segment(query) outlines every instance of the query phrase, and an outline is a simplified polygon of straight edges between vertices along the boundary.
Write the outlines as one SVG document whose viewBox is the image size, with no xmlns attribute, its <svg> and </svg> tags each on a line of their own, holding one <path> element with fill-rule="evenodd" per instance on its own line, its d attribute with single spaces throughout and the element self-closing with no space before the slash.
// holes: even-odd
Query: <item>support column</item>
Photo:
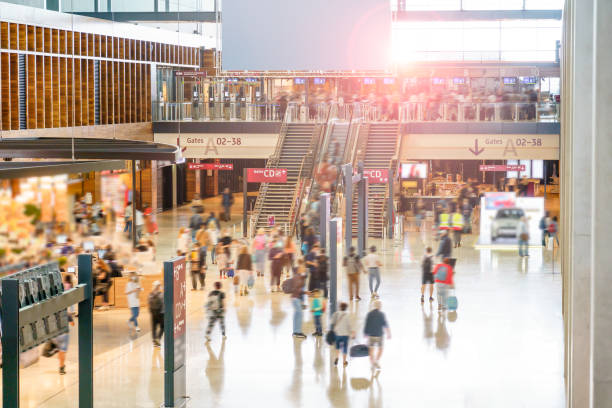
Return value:
<svg viewBox="0 0 612 408">
<path fill-rule="evenodd" d="M 368 178 L 364 176 L 358 183 L 358 248 L 357 252 L 360 258 L 365 256 L 367 243 L 368 227 Z"/>
<path fill-rule="evenodd" d="M 172 164 L 172 208 L 176 208 L 178 204 L 177 181 L 178 181 L 177 174 L 177 166 L 176 164 Z"/>
<path fill-rule="evenodd" d="M 319 230 L 320 240 L 319 238 L 320 245 L 323 249 L 324 247 L 327 252 L 328 248 L 328 235 L 330 215 L 330 193 L 324 193 L 320 194 L 319 203 L 319 217 L 320 221 Z"/>
<path fill-rule="evenodd" d="M 337 260 L 339 255 L 337 246 L 338 238 L 338 219 L 336 218 L 329 221 L 329 243 L 330 273 L 329 301 L 330 303 L 330 317 L 337 309 L 338 287 L 338 264 Z"/>
<path fill-rule="evenodd" d="M 353 197 L 352 168 L 352 164 L 344 164 L 342 168 L 344 180 L 344 188 L 345 210 L 345 252 L 347 255 L 349 250 L 352 245 L 352 219 Z"/>
<path fill-rule="evenodd" d="M 78 284 L 86 284 L 85 291 L 85 299 L 78 304 L 79 321 L 78 328 L 79 378 L 79 408 L 93 408 L 94 404 L 93 369 L 93 290 L 92 267 L 92 256 L 89 254 L 80 254 L 78 257 Z"/>
<path fill-rule="evenodd" d="M 5 279 L 1 281 L 3 297 L 2 298 L 2 338 L 3 364 L 2 370 L 3 396 L 3 406 L 19 408 L 19 344 L 19 283 L 17 279 Z"/>
</svg>

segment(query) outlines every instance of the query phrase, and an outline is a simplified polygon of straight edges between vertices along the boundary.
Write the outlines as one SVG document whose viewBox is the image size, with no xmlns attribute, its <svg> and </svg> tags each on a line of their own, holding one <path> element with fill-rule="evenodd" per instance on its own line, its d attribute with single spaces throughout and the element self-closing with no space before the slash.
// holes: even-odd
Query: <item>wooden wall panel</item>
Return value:
<svg viewBox="0 0 612 408">
<path fill-rule="evenodd" d="M 67 34 L 65 30 L 59 30 L 59 53 L 62 54 L 66 54 L 67 52 L 67 48 L 66 44 L 67 38 Z"/>
<path fill-rule="evenodd" d="M 56 29 L 52 29 L 51 36 L 51 52 L 58 54 L 59 52 L 59 31 L 61 30 Z"/>
<path fill-rule="evenodd" d="M 18 38 L 19 50 L 27 50 L 27 26 L 23 24 L 18 24 Z"/>
<path fill-rule="evenodd" d="M 36 27 L 36 51 L 39 52 L 44 52 L 44 37 L 43 28 L 41 27 Z"/>
<path fill-rule="evenodd" d="M 43 31 L 44 43 L 44 52 L 47 53 L 51 53 L 52 51 L 52 40 L 51 29 L 46 27 L 45 27 Z"/>
<path fill-rule="evenodd" d="M 81 86 L 82 82 L 81 73 L 81 59 L 75 58 L 73 61 L 73 91 L 74 95 L 73 98 L 74 102 L 73 106 L 74 116 L 74 126 L 82 126 L 82 95 Z M 75 49 L 76 52 L 76 46 Z"/>
<path fill-rule="evenodd" d="M 19 103 L 18 80 L 18 55 L 12 52 L 9 56 L 10 93 L 10 99 L 11 109 L 10 113 L 11 117 L 11 130 L 19 130 Z"/>
<path fill-rule="evenodd" d="M 11 130 L 10 108 L 11 110 L 10 96 L 11 90 L 10 86 L 9 53 L 0 53 L 0 100 L 1 106 L 0 110 L 1 116 L 1 130 Z M 5 27 L 0 27 L 1 31 Z M 8 25 L 6 27 L 8 31 Z"/>
<path fill-rule="evenodd" d="M 6 22 L 0 22 L 0 48 L 4 49 L 8 49 L 9 47 L 9 24 Z"/>
<path fill-rule="evenodd" d="M 146 121 L 151 121 L 151 108 L 152 110 L 151 103 L 151 67 L 147 65 L 146 68 L 146 81 L 145 85 L 146 97 L 146 108 L 147 114 L 145 120 Z"/>
<path fill-rule="evenodd" d="M 107 107 L 107 95 L 108 95 L 106 78 L 107 68 L 107 61 L 100 61 L 100 120 L 100 124 L 108 124 L 107 117 L 108 112 Z"/>
<path fill-rule="evenodd" d="M 37 99 L 36 90 L 36 59 L 35 55 L 26 55 L 26 81 L 27 109 L 26 113 L 27 121 L 27 127 L 30 129 L 36 129 L 37 120 L 36 119 L 36 97 Z M 16 94 L 18 98 L 18 93 L 16 93 Z"/>
<path fill-rule="evenodd" d="M 57 127 L 61 126 L 60 119 L 60 106 L 61 102 L 60 97 L 60 70 L 59 57 L 52 57 L 52 64 L 53 68 L 52 71 L 52 94 L 53 104 L 52 111 L 53 109 L 52 118 L 52 126 Z"/>
<path fill-rule="evenodd" d="M 119 63 L 117 62 L 113 62 L 113 101 L 114 123 L 120 123 L 120 102 L 119 104 L 120 99 L 119 90 L 120 86 Z"/>
<path fill-rule="evenodd" d="M 27 50 L 32 52 L 36 51 L 36 27 L 34 26 L 28 25 L 27 28 Z"/>
<path fill-rule="evenodd" d="M 37 128 L 45 128 L 45 104 L 44 81 L 44 57 L 41 55 L 37 55 L 36 58 L 36 118 Z"/>
<path fill-rule="evenodd" d="M 66 34 L 66 54 L 71 55 L 73 54 L 74 50 L 74 36 L 72 31 L 67 31 Z"/>
<path fill-rule="evenodd" d="M 81 77 L 79 82 L 81 90 L 81 125 L 86 126 L 89 122 L 89 111 L 88 107 L 89 103 L 88 84 L 88 68 L 86 59 L 81 59 Z"/>
<path fill-rule="evenodd" d="M 53 97 L 52 74 L 52 57 L 48 56 L 44 57 L 44 104 L 43 108 L 44 116 L 44 127 L 50 128 L 53 127 Z M 49 45 L 50 47 L 50 40 Z"/>
<path fill-rule="evenodd" d="M 59 76 L 60 98 L 60 126 L 65 127 L 69 126 L 69 115 L 71 116 L 72 109 L 71 104 L 68 99 L 68 92 L 67 69 L 67 59 L 62 56 L 59 60 Z M 69 93 L 72 95 L 72 92 Z"/>
<path fill-rule="evenodd" d="M 14 23 L 10 23 L 9 26 L 9 48 L 13 50 L 17 50 L 18 48 L 18 40 L 19 36 L 18 31 L 18 25 Z"/>
</svg>

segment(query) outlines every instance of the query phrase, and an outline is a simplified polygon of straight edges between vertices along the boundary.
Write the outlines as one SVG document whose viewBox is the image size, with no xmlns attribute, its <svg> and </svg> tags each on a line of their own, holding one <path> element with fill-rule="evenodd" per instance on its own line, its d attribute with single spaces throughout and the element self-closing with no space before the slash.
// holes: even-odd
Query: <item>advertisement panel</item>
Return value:
<svg viewBox="0 0 612 408">
<path fill-rule="evenodd" d="M 281 168 L 247 168 L 247 182 L 270 183 L 287 183 L 287 169 Z"/>
<path fill-rule="evenodd" d="M 539 229 L 539 221 L 544 215 L 544 199 L 541 197 L 508 197 L 504 198 L 499 194 L 511 194 L 509 193 L 487 193 L 481 200 L 480 229 L 479 244 L 489 245 L 490 244 L 503 246 L 506 245 L 518 245 L 518 230 L 519 222 L 522 217 L 526 217 L 529 234 L 529 245 L 539 245 L 541 242 L 541 232 Z"/>
<path fill-rule="evenodd" d="M 427 176 L 428 168 L 426 163 L 401 163 L 400 176 L 403 179 L 411 179 L 420 178 L 424 179 L 428 177 Z"/>
<path fill-rule="evenodd" d="M 164 263 L 164 390 L 165 406 L 174 406 L 182 400 L 186 394 L 186 284 L 186 265 L 184 257 L 178 257 Z"/>
</svg>

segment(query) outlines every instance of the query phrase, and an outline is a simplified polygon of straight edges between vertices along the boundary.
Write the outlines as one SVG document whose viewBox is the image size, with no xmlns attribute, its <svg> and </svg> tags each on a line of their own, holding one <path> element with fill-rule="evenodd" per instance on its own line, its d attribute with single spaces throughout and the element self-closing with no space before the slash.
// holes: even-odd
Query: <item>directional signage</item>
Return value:
<svg viewBox="0 0 612 408">
<path fill-rule="evenodd" d="M 287 183 L 287 169 L 281 168 L 247 168 L 247 182 L 268 183 Z"/>
<path fill-rule="evenodd" d="M 517 171 L 525 171 L 526 167 L 525 165 L 480 165 L 479 170 L 483 172 L 490 171 L 496 172 Z"/>
<path fill-rule="evenodd" d="M 522 159 L 545 160 L 559 160 L 559 134 L 407 134 L 403 136 L 402 149 L 400 160 L 404 161 L 411 160 L 464 160 L 468 159 L 481 160 L 505 160 Z"/>
<path fill-rule="evenodd" d="M 368 177 L 368 184 L 384 184 L 388 183 L 389 179 L 388 173 L 388 169 L 364 169 L 364 177 Z"/>
<path fill-rule="evenodd" d="M 188 163 L 188 169 L 191 170 L 233 170 L 233 164 L 231 163 L 190 163 L 192 162 Z"/>
<path fill-rule="evenodd" d="M 205 71 L 175 71 L 175 76 L 180 77 L 205 77 L 207 76 L 207 72 Z"/>
</svg>

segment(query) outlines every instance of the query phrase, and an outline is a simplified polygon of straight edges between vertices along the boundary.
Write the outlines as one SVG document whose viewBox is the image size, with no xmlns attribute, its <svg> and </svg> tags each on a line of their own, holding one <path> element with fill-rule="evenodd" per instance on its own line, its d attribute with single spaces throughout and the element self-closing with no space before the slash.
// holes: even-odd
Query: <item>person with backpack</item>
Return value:
<svg viewBox="0 0 612 408">
<path fill-rule="evenodd" d="M 196 242 L 196 234 L 200 229 L 203 224 L 203 220 L 200 214 L 194 209 L 194 214 L 190 217 L 189 227 L 191 231 L 191 234 L 192 242 Z"/>
<path fill-rule="evenodd" d="M 540 231 L 541 230 L 542 242 L 542 246 L 546 248 L 546 242 L 547 238 L 549 235 L 548 230 L 550 222 L 550 218 L 549 213 L 550 212 L 546 211 L 544 216 L 540 219 L 539 226 Z"/>
<path fill-rule="evenodd" d="M 429 301 L 433 303 L 434 277 L 432 273 L 433 263 L 433 253 L 431 247 L 427 247 L 421 263 L 422 273 L 421 299 L 421 303 L 424 303 L 424 297 L 425 291 L 427 286 L 429 286 Z"/>
<path fill-rule="evenodd" d="M 438 311 L 446 310 L 447 306 L 447 301 L 448 293 L 449 289 L 454 288 L 453 273 L 453 269 L 450 263 L 449 258 L 444 258 L 443 263 L 436 265 L 433 271 L 437 291 L 438 301 Z"/>
<path fill-rule="evenodd" d="M 358 301 L 361 300 L 359 293 L 359 276 L 360 272 L 366 273 L 362 264 L 358 256 L 355 251 L 355 247 L 350 247 L 348 256 L 344 257 L 343 261 L 343 265 L 345 268 L 347 276 L 349 288 L 349 297 L 351 301 L 355 299 Z"/>
<path fill-rule="evenodd" d="M 314 292 L 314 296 L 311 303 L 311 310 L 313 314 L 315 329 L 313 336 L 322 336 L 323 332 L 321 318 L 325 310 L 325 301 L 322 297 L 323 291 L 317 288 Z"/>
<path fill-rule="evenodd" d="M 206 306 L 209 318 L 205 337 L 207 342 L 211 341 L 210 335 L 215 324 L 218 320 L 221 330 L 223 339 L 226 339 L 225 325 L 225 321 L 224 317 L 225 313 L 225 293 L 221 290 L 222 284 L 218 281 L 214 283 L 214 290 L 210 292 L 208 298 Z"/>
<path fill-rule="evenodd" d="M 363 258 L 363 265 L 367 268 L 368 272 L 369 282 L 369 287 L 371 294 L 372 299 L 378 298 L 378 291 L 381 282 L 380 267 L 383 266 L 379 256 L 376 252 L 376 247 L 371 245 L 370 249 L 370 253 Z"/>
<path fill-rule="evenodd" d="M 153 286 L 148 298 L 148 306 L 151 317 L 151 321 L 153 344 L 156 347 L 160 347 L 160 340 L 163 334 L 164 328 L 164 300 L 163 293 L 161 290 L 161 283 L 158 281 L 154 281 Z"/>
<path fill-rule="evenodd" d="M 348 366 L 347 357 L 348 347 L 349 341 L 349 337 L 355 339 L 355 334 L 351 318 L 349 312 L 347 312 L 348 305 L 345 301 L 339 304 L 339 310 L 332 315 L 330 322 L 330 326 L 335 335 L 335 339 L 336 357 L 334 361 L 334 365 L 338 364 L 340 353 L 342 353 L 344 367 Z"/>
<path fill-rule="evenodd" d="M 386 331 L 387 338 L 391 339 L 391 332 L 384 313 L 381 311 L 382 305 L 380 299 L 373 302 L 373 309 L 368 312 L 365 319 L 364 330 L 364 335 L 368 337 L 369 355 L 372 369 L 380 369 L 379 361 L 383 353 L 384 339 L 384 334 Z M 377 348 L 377 353 L 375 353 L 375 348 Z"/>
</svg>

